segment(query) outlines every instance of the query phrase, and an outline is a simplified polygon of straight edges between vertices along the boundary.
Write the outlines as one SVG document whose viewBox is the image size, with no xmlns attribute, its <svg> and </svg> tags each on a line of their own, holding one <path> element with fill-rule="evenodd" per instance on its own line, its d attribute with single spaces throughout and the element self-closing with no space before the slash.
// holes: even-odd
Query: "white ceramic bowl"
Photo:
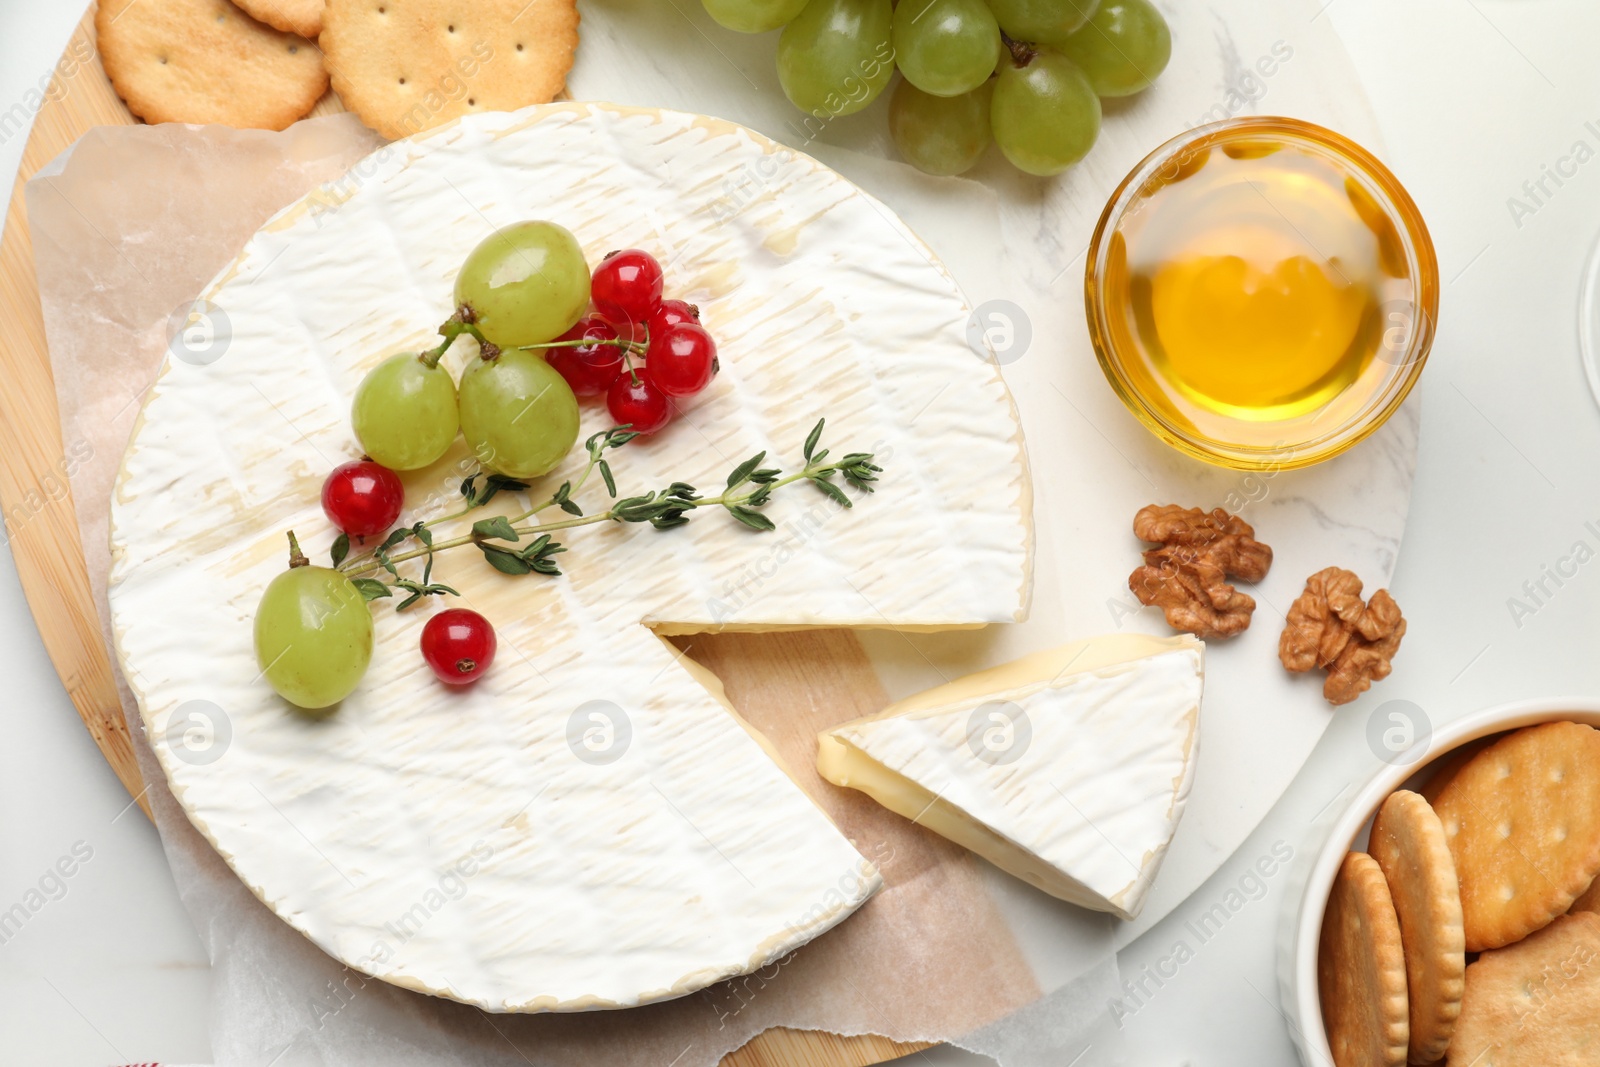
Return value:
<svg viewBox="0 0 1600 1067">
<path fill-rule="evenodd" d="M 1409 782 L 1425 782 L 1435 761 L 1463 744 L 1494 733 L 1550 721 L 1574 721 L 1600 728 L 1600 701 L 1577 697 L 1519 702 L 1482 710 L 1439 728 L 1416 756 L 1386 766 L 1357 791 L 1349 804 L 1325 824 L 1320 846 L 1314 841 L 1300 854 L 1310 859 L 1296 867 L 1279 939 L 1278 972 L 1281 999 L 1292 1038 L 1306 1067 L 1334 1067 L 1321 1015 L 1317 981 L 1318 946 L 1326 902 L 1335 876 L 1345 854 L 1355 845 L 1363 846 L 1373 813 L 1387 795 Z"/>
</svg>

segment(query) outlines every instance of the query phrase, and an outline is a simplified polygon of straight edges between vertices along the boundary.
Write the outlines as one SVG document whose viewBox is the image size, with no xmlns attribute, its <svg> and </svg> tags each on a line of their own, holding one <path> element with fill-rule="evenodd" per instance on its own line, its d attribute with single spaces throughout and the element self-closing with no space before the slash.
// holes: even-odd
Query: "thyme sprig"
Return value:
<svg viewBox="0 0 1600 1067">
<path fill-rule="evenodd" d="M 436 542 L 430 529 L 443 518 L 397 529 L 368 556 L 346 561 L 347 541 L 335 544 L 334 565 L 346 573 L 369 600 L 391 595 L 395 587 L 411 594 L 396 607 L 402 610 L 426 596 L 458 593 L 430 580 L 435 553 L 473 545 L 498 572 L 514 575 L 534 573 L 553 577 L 562 573 L 553 557 L 568 550 L 550 536 L 559 531 L 610 522 L 648 523 L 660 531 L 686 525 L 696 510 L 719 506 L 742 525 L 759 532 L 775 531 L 777 525 L 761 511 L 779 489 L 805 480 L 842 507 L 853 507 L 853 501 L 835 479 L 839 478 L 859 492 L 871 493 L 881 471 L 872 453 L 853 452 L 832 460 L 828 449 L 818 449 L 826 419 L 819 421 L 805 440 L 802 469 L 785 476 L 780 468 L 764 466 L 768 454 L 763 450 L 741 463 L 728 475 L 723 492 L 703 497 L 695 486 L 677 480 L 664 489 L 619 498 L 615 476 L 604 454 L 638 437 L 626 424 L 594 435 L 585 442 L 589 460 L 578 479 L 565 481 L 548 499 L 516 516 L 499 516 L 475 521 L 469 534 Z M 462 494 L 472 511 L 503 491 L 528 488 L 522 483 L 492 475 L 480 483 L 476 474 L 463 483 Z M 598 470 L 612 503 L 604 510 L 587 515 L 574 498 Z M 399 565 L 419 558 L 426 561 L 421 582 L 406 579 L 398 569 Z M 566 513 L 567 518 L 521 525 L 553 506 Z M 394 551 L 413 539 L 418 545 L 398 553 Z M 377 576 L 386 572 L 393 580 L 387 583 Z"/>
<path fill-rule="evenodd" d="M 566 481 L 547 499 L 511 519 L 513 523 L 523 521 L 551 507 L 558 507 L 572 515 L 582 515 L 582 511 L 570 496 L 583 488 L 593 473 L 598 469 L 612 497 L 616 495 L 614 477 L 603 454 L 608 450 L 621 447 L 639 436 L 626 424 L 593 434 L 584 444 L 590 460 L 576 482 Z M 502 493 L 523 491 L 529 488 L 528 483 L 502 475 L 479 471 L 464 478 L 459 490 L 465 504 L 462 509 L 404 529 L 421 540 L 423 535 L 417 529 L 428 531 L 444 523 L 463 518 L 486 505 Z M 364 573 L 372 569 L 371 563 L 388 570 L 380 556 L 400 542 L 395 540 L 402 530 L 390 534 L 390 540 L 372 552 L 354 558 L 345 566 L 350 544 L 348 536 L 341 534 L 334 543 L 331 554 L 334 566 L 347 572 Z M 431 537 L 423 546 L 431 545 Z"/>
<path fill-rule="evenodd" d="M 460 595 L 458 591 L 447 585 L 431 582 L 433 537 L 427 523 L 419 522 L 412 526 L 395 529 L 371 554 L 372 563 L 392 576 L 393 582 L 367 577 L 354 577 L 352 582 L 367 601 L 393 596 L 396 588 L 409 594 L 396 605 L 396 610 L 403 611 L 427 596 L 440 595 Z M 401 574 L 389 553 L 412 538 L 421 543 L 426 556 L 422 579 L 418 582 Z M 341 550 L 348 550 L 348 538 L 341 536 L 332 553 L 336 567 L 341 567 Z"/>
</svg>

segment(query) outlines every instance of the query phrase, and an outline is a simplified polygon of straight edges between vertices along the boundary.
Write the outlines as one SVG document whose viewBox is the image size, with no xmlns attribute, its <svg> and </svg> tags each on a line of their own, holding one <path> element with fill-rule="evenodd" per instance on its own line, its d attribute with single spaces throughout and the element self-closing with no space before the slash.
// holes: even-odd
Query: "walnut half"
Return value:
<svg viewBox="0 0 1600 1067">
<path fill-rule="evenodd" d="M 1265 577 L 1272 561 L 1272 549 L 1254 539 L 1254 529 L 1242 519 L 1219 508 L 1208 513 L 1198 508 L 1185 509 L 1177 505 L 1150 505 L 1138 511 L 1133 526 L 1136 537 L 1161 546 L 1144 552 L 1144 564 L 1131 574 L 1128 586 L 1143 605 L 1161 607 L 1170 626 L 1205 639 L 1234 636 L 1248 628 L 1256 601 L 1229 584 L 1229 578 L 1255 583 Z"/>
<path fill-rule="evenodd" d="M 1304 591 L 1289 609 L 1280 642 L 1279 659 L 1290 672 L 1305 672 L 1319 666 L 1328 672 L 1324 685 L 1324 697 L 1334 705 L 1346 704 L 1391 673 L 1393 660 L 1408 627 L 1396 602 L 1385 588 L 1378 591 L 1365 603 L 1361 597 L 1363 582 L 1352 572 L 1331 566 L 1309 577 Z"/>
</svg>

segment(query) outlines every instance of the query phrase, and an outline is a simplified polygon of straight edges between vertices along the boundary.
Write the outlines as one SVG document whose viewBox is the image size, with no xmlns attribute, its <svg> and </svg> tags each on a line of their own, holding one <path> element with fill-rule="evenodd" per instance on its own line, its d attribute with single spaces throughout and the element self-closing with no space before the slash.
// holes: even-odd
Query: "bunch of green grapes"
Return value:
<svg viewBox="0 0 1600 1067">
<path fill-rule="evenodd" d="M 1040 177 L 1060 173 L 1085 156 L 1098 138 L 1102 98 L 1132 95 L 1151 85 L 1167 66 L 1171 50 L 1170 28 L 1150 0 L 868 0 L 702 0 L 710 16 L 726 28 L 753 34 L 782 28 L 777 57 L 779 79 L 789 100 L 821 122 L 865 109 L 888 85 L 896 66 L 904 77 L 891 95 L 889 118 L 892 137 L 905 159 L 927 173 L 954 176 L 974 166 L 992 139 L 1017 168 Z"/>
<path fill-rule="evenodd" d="M 529 221 L 495 231 L 472 251 L 457 277 L 454 299 L 458 314 L 441 329 L 446 341 L 432 350 L 397 354 L 382 362 L 359 383 L 352 409 L 353 428 L 366 456 L 393 471 L 425 468 L 440 459 L 461 432 L 484 468 L 512 478 L 533 478 L 550 471 L 571 448 L 578 433 L 578 407 L 571 389 L 539 352 L 518 348 L 550 342 L 575 324 L 590 300 L 590 273 L 577 240 L 568 230 L 552 222 Z M 470 332 L 497 347 L 469 364 L 458 387 L 439 359 L 459 332 Z"/>
</svg>

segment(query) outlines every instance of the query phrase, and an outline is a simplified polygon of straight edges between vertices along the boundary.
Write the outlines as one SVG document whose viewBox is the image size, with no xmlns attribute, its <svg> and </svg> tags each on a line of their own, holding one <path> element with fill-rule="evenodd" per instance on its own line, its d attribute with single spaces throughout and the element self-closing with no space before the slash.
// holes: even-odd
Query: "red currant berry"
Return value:
<svg viewBox="0 0 1600 1067">
<path fill-rule="evenodd" d="M 634 432 L 649 434 L 660 431 L 671 418 L 671 407 L 666 395 L 652 383 L 648 374 L 622 373 L 611 386 L 607 398 L 608 410 L 617 425 L 629 424 Z"/>
<path fill-rule="evenodd" d="M 659 310 L 647 320 L 651 337 L 660 334 L 668 327 L 682 323 L 699 324 L 699 310 L 697 306 L 675 299 L 663 300 Z"/>
<path fill-rule="evenodd" d="M 652 336 L 648 350 L 648 371 L 652 382 L 667 396 L 684 397 L 700 392 L 709 384 L 716 370 L 716 345 L 708 332 L 696 324 L 680 323 Z"/>
<path fill-rule="evenodd" d="M 624 361 L 621 349 L 613 345 L 586 344 L 545 349 L 547 362 L 562 375 L 577 397 L 593 397 L 605 394 L 622 370 Z M 604 341 L 617 339 L 618 331 L 611 323 L 598 315 L 590 315 L 583 318 L 557 340 L 566 341 Z"/>
<path fill-rule="evenodd" d="M 432 616 L 424 626 L 420 644 L 422 655 L 437 677 L 447 685 L 465 685 L 476 681 L 492 664 L 498 646 L 494 628 L 484 616 L 468 609 L 449 609 Z"/>
<path fill-rule="evenodd" d="M 392 527 L 400 515 L 404 502 L 404 488 L 398 476 L 392 471 L 368 459 L 346 463 L 336 468 L 325 481 L 322 492 L 322 505 L 326 515 L 334 525 L 352 537 L 363 538 L 385 532 Z"/>
<path fill-rule="evenodd" d="M 610 254 L 594 269 L 591 287 L 591 299 L 596 309 L 604 316 L 620 324 L 641 324 L 647 322 L 662 304 L 663 272 L 658 262 L 648 253 L 634 248 Z"/>
</svg>

